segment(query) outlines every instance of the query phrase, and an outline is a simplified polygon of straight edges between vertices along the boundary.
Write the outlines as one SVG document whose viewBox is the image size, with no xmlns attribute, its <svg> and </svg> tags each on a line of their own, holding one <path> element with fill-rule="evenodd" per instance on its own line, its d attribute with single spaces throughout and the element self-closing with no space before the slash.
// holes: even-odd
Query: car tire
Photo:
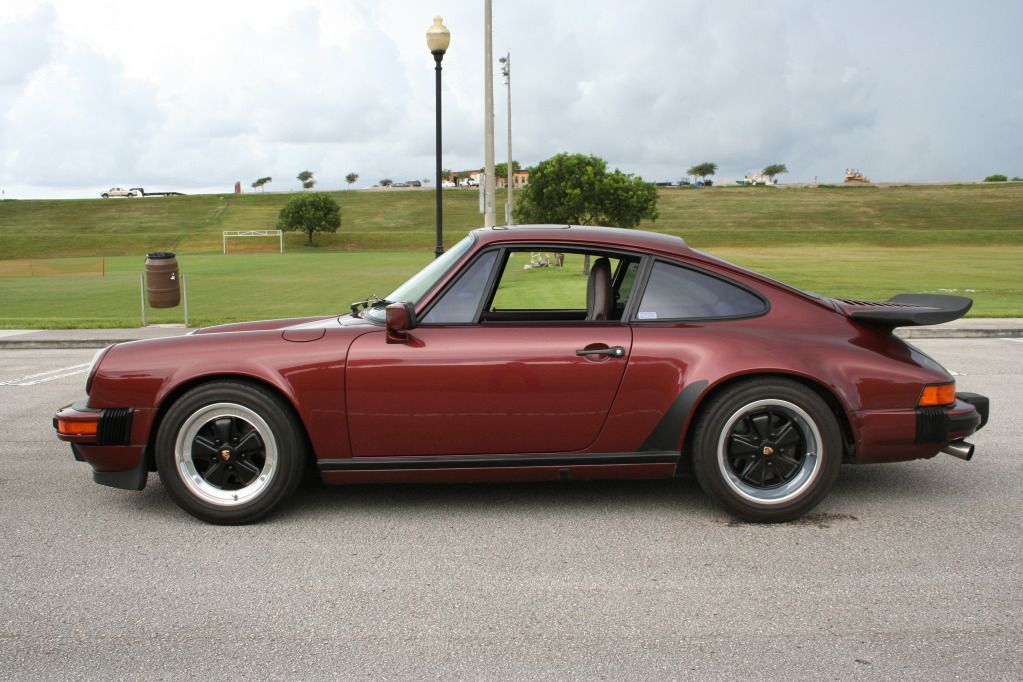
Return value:
<svg viewBox="0 0 1023 682">
<path fill-rule="evenodd" d="M 701 411 L 690 440 L 696 479 L 707 495 L 739 519 L 752 522 L 784 522 L 798 518 L 816 506 L 827 494 L 839 474 L 843 452 L 841 432 L 834 413 L 818 394 L 798 382 L 774 378 L 746 380 L 713 397 Z"/>
<path fill-rule="evenodd" d="M 186 393 L 172 404 L 161 422 L 156 439 L 155 460 L 162 481 L 176 504 L 195 517 L 214 524 L 233 525 L 255 522 L 278 508 L 290 497 L 301 480 L 306 461 L 305 438 L 290 406 L 277 395 L 258 385 L 234 381 L 218 381 L 202 385 Z"/>
<path fill-rule="evenodd" d="M 109 198 L 109 194 L 107 193 L 103 193 L 101 196 L 101 198 L 105 198 L 103 199 Z"/>
</svg>

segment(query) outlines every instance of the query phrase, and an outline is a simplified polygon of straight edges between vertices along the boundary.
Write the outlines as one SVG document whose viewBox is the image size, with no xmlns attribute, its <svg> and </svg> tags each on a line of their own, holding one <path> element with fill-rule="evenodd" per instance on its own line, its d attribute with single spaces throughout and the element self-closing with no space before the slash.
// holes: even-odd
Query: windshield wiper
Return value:
<svg viewBox="0 0 1023 682">
<path fill-rule="evenodd" d="M 375 294 L 373 294 L 366 300 L 351 303 L 351 309 L 353 316 L 359 317 L 359 313 L 360 309 L 374 309 L 387 306 L 393 302 L 379 297 Z"/>
</svg>

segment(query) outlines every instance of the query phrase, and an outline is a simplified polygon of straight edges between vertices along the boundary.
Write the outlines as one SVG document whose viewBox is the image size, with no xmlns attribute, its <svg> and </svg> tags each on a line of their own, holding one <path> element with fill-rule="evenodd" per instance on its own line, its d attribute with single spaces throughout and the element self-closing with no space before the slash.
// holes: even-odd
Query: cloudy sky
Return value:
<svg viewBox="0 0 1023 682">
<path fill-rule="evenodd" d="M 771 2 L 494 0 L 494 56 L 511 51 L 515 158 L 528 165 L 562 151 L 591 153 L 649 180 L 678 180 L 694 162 L 715 161 L 721 178 L 739 177 L 777 161 L 791 169 L 783 181 L 838 181 L 845 166 L 858 166 L 876 181 L 976 180 L 994 172 L 1023 176 L 1023 2 Z M 396 181 L 433 176 L 433 63 L 423 36 L 437 13 L 453 33 L 444 65 L 444 167 L 479 167 L 483 159 L 483 1 L 263 0 L 228 1 L 2 0 L 0 7 L 0 187 L 7 198 L 94 196 L 114 185 L 193 192 L 222 191 L 268 174 L 276 191 L 295 189 L 299 170 L 313 170 L 324 189 L 343 188 L 345 173 L 358 171 L 362 187 L 388 176 Z M 495 77 L 497 159 L 505 159 L 505 86 Z"/>
</svg>

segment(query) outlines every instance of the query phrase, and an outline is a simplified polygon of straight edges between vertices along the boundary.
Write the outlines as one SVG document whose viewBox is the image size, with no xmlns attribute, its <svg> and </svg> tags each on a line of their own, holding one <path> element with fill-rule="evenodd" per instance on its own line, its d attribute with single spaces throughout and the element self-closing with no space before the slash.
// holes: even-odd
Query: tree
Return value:
<svg viewBox="0 0 1023 682">
<path fill-rule="evenodd" d="M 717 164 L 712 162 L 706 162 L 695 165 L 687 170 L 687 174 L 700 177 L 700 178 L 705 180 L 707 177 L 715 174 L 717 169 Z"/>
<path fill-rule="evenodd" d="M 276 227 L 286 231 L 302 231 L 308 234 L 308 243 L 312 244 L 313 232 L 326 232 L 335 233 L 340 226 L 340 207 L 329 195 L 322 193 L 311 193 L 294 196 L 280 210 Z"/>
<path fill-rule="evenodd" d="M 773 183 L 777 175 L 789 173 L 785 164 L 772 164 L 762 169 L 762 174 L 768 177 Z"/>
<path fill-rule="evenodd" d="M 627 228 L 636 227 L 643 218 L 654 220 L 658 217 L 656 186 L 639 177 L 616 170 L 608 173 L 606 160 L 593 156 L 561 153 L 538 164 L 530 170 L 530 182 L 519 194 L 515 215 L 519 223 L 537 223 L 616 226 Z M 584 273 L 588 273 L 588 258 L 585 258 Z"/>
<path fill-rule="evenodd" d="M 594 156 L 562 153 L 541 162 L 530 171 L 530 183 L 519 194 L 516 216 L 522 222 L 589 225 L 604 225 L 633 228 L 644 218 L 655 220 L 658 215 L 656 207 L 657 195 L 655 186 L 634 175 L 624 173 L 617 169 L 608 173 L 606 161 Z"/>
<path fill-rule="evenodd" d="M 393 184 L 393 180 L 389 178 L 385 178 L 380 180 L 378 184 L 383 187 L 388 187 L 392 185 Z"/>
<path fill-rule="evenodd" d="M 297 179 L 302 183 L 303 190 L 307 190 L 312 188 L 315 186 L 316 182 L 311 171 L 305 170 L 296 175 Z"/>
<path fill-rule="evenodd" d="M 258 189 L 263 190 L 264 186 L 272 181 L 272 177 L 266 176 L 268 177 L 262 177 L 250 184 L 254 189 Z"/>
<path fill-rule="evenodd" d="M 502 177 L 507 178 L 507 162 L 502 162 L 495 165 L 495 177 Z M 521 170 L 521 167 L 518 161 L 514 160 L 512 162 L 513 172 L 517 172 Z"/>
<path fill-rule="evenodd" d="M 358 173 L 351 172 L 345 176 L 346 183 L 348 184 L 350 190 L 351 185 L 357 181 L 360 177 Z"/>
<path fill-rule="evenodd" d="M 984 182 L 1006 182 L 1008 179 L 1006 175 L 1002 174 L 994 174 L 987 176 L 984 180 Z"/>
</svg>

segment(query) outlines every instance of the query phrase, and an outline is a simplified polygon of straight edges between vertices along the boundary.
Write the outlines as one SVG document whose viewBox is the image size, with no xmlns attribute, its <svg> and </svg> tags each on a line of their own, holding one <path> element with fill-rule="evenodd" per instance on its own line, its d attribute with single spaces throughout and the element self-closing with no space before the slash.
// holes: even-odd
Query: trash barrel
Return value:
<svg viewBox="0 0 1023 682">
<path fill-rule="evenodd" d="M 154 308 L 171 308 L 177 306 L 180 301 L 180 277 L 175 252 L 155 252 L 147 254 L 145 265 L 147 298 L 149 305 Z"/>
</svg>

